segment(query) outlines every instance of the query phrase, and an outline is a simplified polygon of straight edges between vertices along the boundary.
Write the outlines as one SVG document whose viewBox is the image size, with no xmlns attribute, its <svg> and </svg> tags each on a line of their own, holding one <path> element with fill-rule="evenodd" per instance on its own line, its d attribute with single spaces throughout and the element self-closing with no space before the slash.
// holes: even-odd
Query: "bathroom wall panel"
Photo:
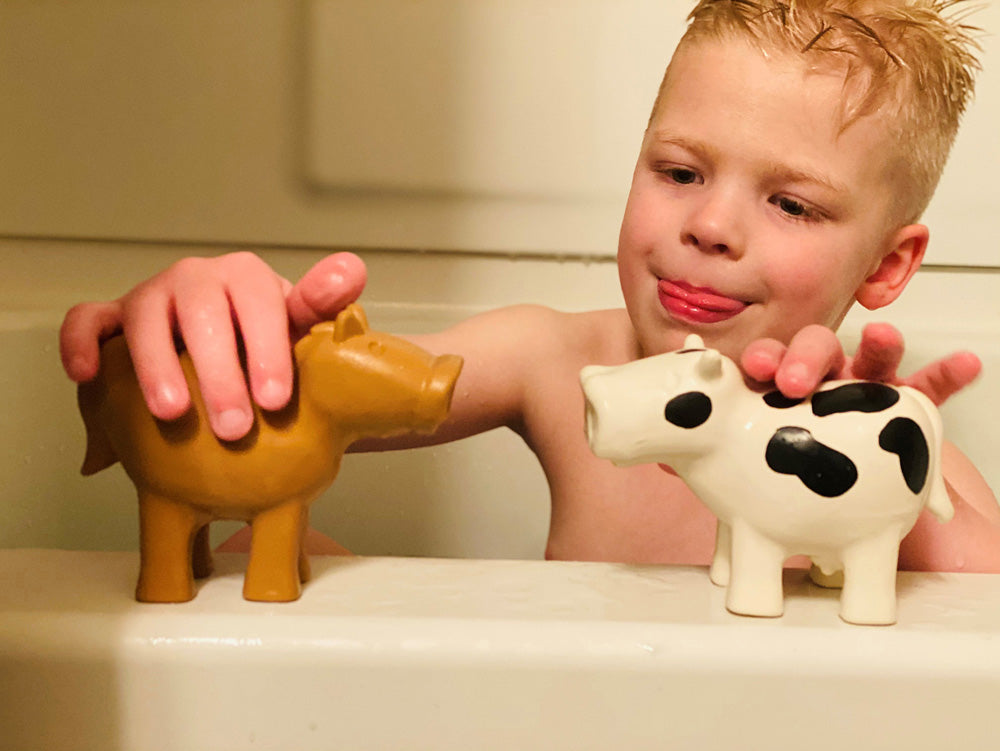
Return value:
<svg viewBox="0 0 1000 751">
<path fill-rule="evenodd" d="M 613 253 L 629 177 L 652 98 L 688 3 L 653 0 L 488 0 L 298 0 L 175 0 L 169 3 L 138 3 L 131 0 L 7 0 L 0 5 L 0 159 L 0 235 L 207 243 L 606 255 Z M 988 3 L 972 19 L 995 33 L 983 38 L 985 71 L 938 196 L 927 215 L 934 234 L 929 260 L 938 264 L 996 266 L 991 222 L 1000 209 L 992 182 L 1000 167 L 1000 65 L 997 61 L 1000 3 Z"/>
</svg>

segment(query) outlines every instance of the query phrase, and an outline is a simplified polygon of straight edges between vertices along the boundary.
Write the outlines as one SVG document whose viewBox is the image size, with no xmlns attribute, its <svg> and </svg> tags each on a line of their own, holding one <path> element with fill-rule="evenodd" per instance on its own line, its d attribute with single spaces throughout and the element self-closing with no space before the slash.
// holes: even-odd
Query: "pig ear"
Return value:
<svg viewBox="0 0 1000 751">
<path fill-rule="evenodd" d="M 703 339 L 699 335 L 691 333 L 685 339 L 683 349 L 687 350 L 698 349 L 702 349 L 705 347 Z"/>
<path fill-rule="evenodd" d="M 352 337 L 364 334 L 369 331 L 369 325 L 365 314 L 361 306 L 355 303 L 348 306 L 337 317 L 334 326 L 333 338 L 335 342 L 342 342 Z"/>
<path fill-rule="evenodd" d="M 711 349 L 706 349 L 700 356 L 698 360 L 697 369 L 699 376 L 706 380 L 712 380 L 720 378 L 723 372 L 722 363 L 722 357 L 719 351 Z"/>
</svg>

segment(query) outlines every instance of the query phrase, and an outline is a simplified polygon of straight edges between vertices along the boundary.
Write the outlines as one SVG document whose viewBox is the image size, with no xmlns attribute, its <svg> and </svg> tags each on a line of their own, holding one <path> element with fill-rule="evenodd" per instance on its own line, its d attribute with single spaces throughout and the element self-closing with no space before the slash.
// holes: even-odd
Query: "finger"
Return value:
<svg viewBox="0 0 1000 751">
<path fill-rule="evenodd" d="M 745 374 L 756 381 L 763 383 L 773 382 L 775 375 L 787 349 L 786 345 L 776 339 L 767 338 L 754 341 L 745 349 L 741 356 L 741 366 Z"/>
<path fill-rule="evenodd" d="M 897 371 L 904 353 L 904 343 L 902 335 L 894 326 L 884 323 L 874 323 L 864 327 L 858 349 L 852 361 L 849 376 L 854 378 L 885 382 L 894 382 L 897 378 Z"/>
<path fill-rule="evenodd" d="M 345 252 L 335 254 L 323 259 L 304 275 L 287 296 L 287 307 L 290 321 L 297 335 L 303 335 L 315 324 L 321 321 L 333 319 L 342 309 L 359 297 L 364 288 L 367 278 L 366 268 L 358 256 Z"/>
<path fill-rule="evenodd" d="M 845 362 L 845 356 L 841 345 L 833 331 L 826 327 L 818 325 L 811 325 L 804 328 L 793 337 L 774 377 L 775 384 L 784 395 L 791 398 L 804 398 L 813 392 L 826 377 L 841 370 Z"/>
<path fill-rule="evenodd" d="M 178 358 L 174 341 L 172 304 L 169 296 L 151 283 L 138 287 L 122 300 L 122 325 L 135 372 L 147 406 L 154 416 L 163 420 L 172 420 L 184 414 L 190 406 L 190 395 Z"/>
<path fill-rule="evenodd" d="M 248 376 L 254 401 L 265 410 L 276 410 L 285 406 L 291 396 L 294 378 L 285 295 L 282 280 L 254 256 L 250 264 L 259 264 L 259 268 L 248 268 L 241 276 L 241 284 L 230 284 L 229 297 L 245 346 Z"/>
<path fill-rule="evenodd" d="M 246 381 L 239 359 L 231 305 L 225 289 L 213 275 L 197 281 L 191 280 L 178 287 L 175 294 L 178 327 L 195 369 L 201 394 L 213 433 L 223 440 L 235 440 L 242 437 L 250 430 L 254 418 Z"/>
<path fill-rule="evenodd" d="M 84 303 L 75 306 L 68 311 L 60 327 L 59 340 L 60 356 L 64 370 L 74 382 L 81 383 L 91 380 L 97 375 L 100 364 L 100 343 L 121 330 L 121 305 L 116 302 Z"/>
<path fill-rule="evenodd" d="M 954 394 L 972 383 L 981 372 L 982 364 L 978 357 L 970 352 L 957 352 L 922 369 L 903 381 L 904 384 L 917 389 L 925 394 L 937 405 L 941 405 Z"/>
</svg>

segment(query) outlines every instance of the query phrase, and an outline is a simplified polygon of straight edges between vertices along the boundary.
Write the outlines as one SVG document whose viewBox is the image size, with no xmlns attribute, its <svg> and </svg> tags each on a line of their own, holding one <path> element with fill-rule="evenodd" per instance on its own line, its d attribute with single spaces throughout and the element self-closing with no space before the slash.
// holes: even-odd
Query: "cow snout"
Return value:
<svg viewBox="0 0 1000 751">
<path fill-rule="evenodd" d="M 585 403 L 584 427 L 586 437 L 591 449 L 596 456 L 614 461 L 621 459 L 613 452 L 614 441 L 609 441 L 610 426 L 606 424 L 609 413 L 608 401 L 609 389 L 606 374 L 611 368 L 599 366 L 588 366 L 581 371 L 581 384 L 583 388 Z"/>
</svg>

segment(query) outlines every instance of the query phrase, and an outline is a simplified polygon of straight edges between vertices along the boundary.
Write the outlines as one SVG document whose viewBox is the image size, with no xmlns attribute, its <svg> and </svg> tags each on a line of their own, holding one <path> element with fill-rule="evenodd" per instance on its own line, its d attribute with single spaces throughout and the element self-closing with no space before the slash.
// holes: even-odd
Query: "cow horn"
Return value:
<svg viewBox="0 0 1000 751">
<path fill-rule="evenodd" d="M 706 380 L 716 379 L 722 376 L 723 371 L 721 353 L 716 350 L 708 349 L 703 352 L 699 358 L 697 366 L 697 371 L 700 376 Z"/>
<path fill-rule="evenodd" d="M 692 333 L 685 337 L 683 349 L 689 350 L 692 349 L 702 349 L 705 347 L 703 339 L 699 335 Z"/>
</svg>

